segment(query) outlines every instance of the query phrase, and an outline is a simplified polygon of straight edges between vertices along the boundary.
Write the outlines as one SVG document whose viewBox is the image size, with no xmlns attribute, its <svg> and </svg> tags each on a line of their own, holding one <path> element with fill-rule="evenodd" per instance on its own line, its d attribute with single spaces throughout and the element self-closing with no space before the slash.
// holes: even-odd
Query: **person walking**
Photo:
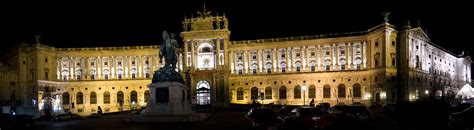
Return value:
<svg viewBox="0 0 474 130">
<path fill-rule="evenodd" d="M 315 106 L 315 102 L 313 98 L 310 103 L 309 102 L 310 107 L 314 107 Z"/>
<path fill-rule="evenodd" d="M 98 106 L 98 116 L 100 117 L 102 114 L 102 110 L 100 106 Z"/>
</svg>

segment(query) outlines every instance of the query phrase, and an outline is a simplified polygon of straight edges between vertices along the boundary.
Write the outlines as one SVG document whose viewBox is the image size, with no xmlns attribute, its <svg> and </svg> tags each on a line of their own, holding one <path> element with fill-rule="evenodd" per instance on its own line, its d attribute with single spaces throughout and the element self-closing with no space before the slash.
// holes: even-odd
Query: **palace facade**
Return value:
<svg viewBox="0 0 474 130">
<path fill-rule="evenodd" d="M 471 58 L 463 54 L 455 54 L 433 43 L 420 27 L 403 26 L 399 31 L 387 21 L 372 28 L 358 32 L 266 39 L 231 41 L 227 17 L 223 16 L 211 16 L 210 12 L 203 10 L 198 17 L 185 18 L 183 22 L 183 45 L 178 52 L 179 59 L 177 71 L 182 74 L 191 90 L 193 103 L 197 105 L 210 105 L 218 107 L 224 107 L 230 104 L 248 104 L 259 102 L 264 104 L 301 105 L 307 104 L 314 99 L 316 103 L 327 102 L 333 105 L 342 103 L 346 104 L 361 103 L 368 105 L 375 103 L 385 104 L 400 101 L 412 101 L 434 97 L 438 97 L 457 92 L 463 85 L 471 83 Z M 99 105 L 105 113 L 132 109 L 145 106 L 150 95 L 147 87 L 151 82 L 153 72 L 161 67 L 164 62 L 158 58 L 160 45 L 144 46 L 65 48 L 58 48 L 42 45 L 38 37 L 35 44 L 21 44 L 4 56 L 4 60 L 0 65 L 1 92 L 0 99 L 4 105 L 16 106 L 16 112 L 38 115 L 50 113 L 71 112 L 83 115 L 95 114 Z"/>
</svg>

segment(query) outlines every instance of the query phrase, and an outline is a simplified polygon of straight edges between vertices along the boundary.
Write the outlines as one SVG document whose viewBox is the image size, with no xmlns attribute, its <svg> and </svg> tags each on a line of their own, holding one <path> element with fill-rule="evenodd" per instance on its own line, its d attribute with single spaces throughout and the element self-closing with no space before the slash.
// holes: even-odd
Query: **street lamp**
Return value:
<svg viewBox="0 0 474 130">
<path fill-rule="evenodd" d="M 305 106 L 305 98 L 306 96 L 305 95 L 306 87 L 304 82 L 302 89 L 303 91 L 303 95 L 304 101 L 303 106 Z"/>
</svg>

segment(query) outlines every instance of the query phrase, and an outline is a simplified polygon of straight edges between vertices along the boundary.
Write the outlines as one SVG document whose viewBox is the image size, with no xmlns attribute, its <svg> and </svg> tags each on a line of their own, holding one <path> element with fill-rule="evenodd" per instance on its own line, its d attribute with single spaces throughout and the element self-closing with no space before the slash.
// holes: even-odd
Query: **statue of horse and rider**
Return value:
<svg viewBox="0 0 474 130">
<path fill-rule="evenodd" d="M 176 48 L 178 45 L 176 39 L 176 35 L 172 33 L 168 34 L 169 33 L 165 31 L 162 33 L 163 39 L 164 41 L 162 46 L 160 47 L 160 51 L 159 56 L 161 61 L 163 57 L 165 60 L 164 68 L 170 68 L 175 69 L 176 67 L 177 59 Z"/>
</svg>

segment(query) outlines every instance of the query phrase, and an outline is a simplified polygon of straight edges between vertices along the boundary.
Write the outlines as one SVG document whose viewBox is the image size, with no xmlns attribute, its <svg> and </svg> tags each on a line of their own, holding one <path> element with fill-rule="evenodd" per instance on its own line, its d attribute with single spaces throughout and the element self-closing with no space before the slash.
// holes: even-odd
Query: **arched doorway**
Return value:
<svg viewBox="0 0 474 130">
<path fill-rule="evenodd" d="M 196 104 L 201 105 L 209 105 L 210 103 L 210 86 L 209 82 L 205 81 L 206 80 L 202 80 L 198 82 L 196 88 Z"/>
<path fill-rule="evenodd" d="M 380 103 L 380 93 L 376 93 L 375 96 L 375 101 L 376 103 Z"/>
</svg>

